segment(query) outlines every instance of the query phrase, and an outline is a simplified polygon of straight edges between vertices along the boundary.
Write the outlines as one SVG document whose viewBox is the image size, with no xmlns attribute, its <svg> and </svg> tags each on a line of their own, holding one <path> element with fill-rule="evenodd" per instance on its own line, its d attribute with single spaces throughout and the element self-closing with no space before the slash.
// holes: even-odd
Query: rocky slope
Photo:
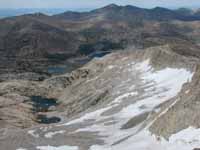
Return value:
<svg viewBox="0 0 200 150">
<path fill-rule="evenodd" d="M 67 149 L 74 150 L 108 150 L 112 149 L 117 150 L 123 149 L 128 150 L 167 149 L 171 150 L 179 148 L 187 150 L 200 147 L 199 135 L 199 126 L 198 122 L 199 114 L 198 106 L 199 66 L 199 57 L 193 55 L 193 51 L 187 52 L 191 55 L 185 55 L 184 50 L 178 49 L 173 45 L 162 46 L 149 48 L 143 51 L 140 50 L 136 51 L 131 50 L 115 52 L 100 58 L 96 58 L 81 68 L 69 74 L 54 77 L 40 82 L 26 81 L 5 81 L 0 84 L 1 98 L 1 128 L 0 149 L 19 150 L 63 150 Z M 43 106 L 41 102 L 48 102 L 48 106 Z M 19 126 L 22 122 L 27 123 L 23 126 Z M 38 109 L 33 106 L 39 106 Z M 13 112 L 8 114 L 5 112 Z"/>
</svg>

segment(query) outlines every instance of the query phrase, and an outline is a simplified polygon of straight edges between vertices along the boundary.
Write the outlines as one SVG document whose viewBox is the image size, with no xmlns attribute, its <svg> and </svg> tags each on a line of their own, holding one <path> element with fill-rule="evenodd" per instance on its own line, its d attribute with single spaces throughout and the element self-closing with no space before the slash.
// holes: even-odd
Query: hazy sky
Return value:
<svg viewBox="0 0 200 150">
<path fill-rule="evenodd" d="M 0 0 L 0 8 L 65 8 L 69 9 L 88 8 L 96 8 L 104 6 L 111 3 L 115 3 L 121 5 L 129 5 L 127 4 L 135 5 L 140 7 L 144 7 L 151 8 L 156 6 L 160 6 L 172 8 L 183 7 L 196 7 L 194 8 L 200 7 L 200 0 Z"/>
</svg>

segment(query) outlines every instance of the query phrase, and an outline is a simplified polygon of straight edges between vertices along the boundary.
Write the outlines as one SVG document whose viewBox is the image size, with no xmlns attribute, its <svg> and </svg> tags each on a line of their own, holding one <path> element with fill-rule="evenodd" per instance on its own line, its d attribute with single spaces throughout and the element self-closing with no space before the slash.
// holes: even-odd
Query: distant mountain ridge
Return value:
<svg viewBox="0 0 200 150">
<path fill-rule="evenodd" d="M 38 12 L 43 13 L 47 15 L 53 15 L 61 13 L 66 11 L 66 9 L 64 8 L 18 8 L 20 9 L 12 8 L 2 8 L 4 9 L 0 9 L 0 18 L 4 18 L 9 17 L 18 16 L 27 14 L 31 14 L 38 13 Z M 80 7 L 80 9 L 77 9 L 75 10 L 81 12 L 91 10 L 90 8 L 81 9 Z"/>
<path fill-rule="evenodd" d="M 104 53 L 108 51 L 114 51 L 124 49 L 130 46 L 143 49 L 143 48 L 171 43 L 182 43 L 186 42 L 190 47 L 198 47 L 194 44 L 199 44 L 198 26 L 191 21 L 200 21 L 200 17 L 198 11 L 191 13 L 184 9 L 174 10 L 158 7 L 151 9 L 139 8 L 131 5 L 121 6 L 112 4 L 105 7 L 86 12 L 77 12 L 69 11 L 59 14 L 50 16 L 42 13 L 27 14 L 15 17 L 0 19 L 0 74 L 14 72 L 20 73 L 27 72 L 31 72 L 48 73 L 48 68 L 53 66 L 63 65 L 71 71 L 87 62 L 96 53 Z M 181 24 L 175 23 L 181 21 Z"/>
<path fill-rule="evenodd" d="M 111 4 L 102 8 L 96 9 L 89 12 L 80 13 L 78 12 L 67 11 L 63 13 L 52 16 L 55 17 L 59 19 L 63 19 L 68 20 L 75 21 L 87 19 L 87 18 L 96 16 L 96 17 L 100 15 L 104 15 L 104 17 L 108 17 L 110 19 L 120 17 L 118 18 L 122 19 L 122 16 L 127 18 L 128 19 L 134 19 L 134 18 L 146 20 L 157 20 L 161 21 L 170 20 L 180 20 L 189 21 L 196 20 L 200 20 L 200 15 L 199 17 L 198 12 L 196 13 L 188 13 L 188 11 L 186 15 L 185 10 L 183 14 L 183 9 L 173 10 L 161 7 L 156 7 L 151 9 L 141 8 L 134 6 L 130 5 L 124 6 L 120 6 L 115 4 Z"/>
<path fill-rule="evenodd" d="M 83 16 L 84 14 L 87 15 L 94 13 L 105 11 L 127 11 L 129 8 L 129 12 L 130 11 L 134 9 L 141 12 L 143 11 L 150 12 L 148 13 L 156 11 L 159 12 L 159 11 L 163 13 L 165 10 L 165 13 L 171 13 L 169 12 L 177 13 L 177 11 L 180 16 L 181 12 L 183 14 L 195 15 L 195 16 L 199 14 L 199 9 L 194 10 L 186 8 L 181 8 L 173 10 L 162 7 L 157 7 L 150 9 L 142 8 L 130 5 L 122 6 L 114 4 L 110 4 L 110 5 L 97 9 L 86 8 L 82 8 L 71 11 L 72 10 L 68 11 L 67 12 L 65 8 L 23 8 L 19 9 L 11 8 L 0 9 L 0 18 L 10 17 L 24 15 L 26 14 L 43 13 L 47 15 L 54 15 L 58 17 L 69 17 L 69 19 L 71 15 L 72 18 L 77 16 L 79 15 Z M 178 19 L 177 17 L 176 19 Z"/>
</svg>

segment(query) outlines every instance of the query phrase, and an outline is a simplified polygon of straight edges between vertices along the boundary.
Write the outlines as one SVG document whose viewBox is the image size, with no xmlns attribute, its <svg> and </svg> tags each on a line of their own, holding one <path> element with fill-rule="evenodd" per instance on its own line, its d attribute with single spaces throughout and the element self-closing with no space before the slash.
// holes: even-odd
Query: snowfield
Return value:
<svg viewBox="0 0 200 150">
<path fill-rule="evenodd" d="M 190 127 L 176 134 L 172 135 L 168 141 L 162 138 L 163 137 L 158 138 L 153 135 L 149 132 L 147 127 L 143 128 L 145 122 L 141 122 L 132 128 L 124 130 L 121 129 L 123 125 L 127 123 L 131 118 L 153 111 L 154 111 L 157 106 L 169 100 L 174 97 L 179 93 L 181 89 L 183 84 L 191 81 L 193 74 L 189 71 L 183 68 L 179 69 L 175 68 L 166 68 L 162 70 L 156 71 L 149 65 L 149 59 L 141 63 L 132 63 L 128 65 L 133 68 L 128 70 L 130 74 L 136 71 L 136 70 L 141 73 L 140 78 L 145 85 L 154 85 L 148 87 L 143 90 L 145 91 L 143 94 L 145 98 L 139 100 L 134 103 L 124 106 L 119 112 L 108 115 L 102 115 L 110 110 L 123 104 L 126 99 L 136 97 L 139 93 L 137 90 L 121 94 L 117 97 L 106 107 L 86 114 L 80 118 L 63 125 L 71 125 L 89 120 L 95 120 L 93 125 L 81 128 L 73 132 L 74 134 L 80 132 L 98 132 L 99 136 L 105 141 L 105 145 L 94 145 L 90 147 L 90 150 L 145 150 L 176 150 L 179 148 L 185 150 L 190 150 L 195 147 L 200 145 L 200 133 L 199 129 L 195 129 Z M 130 90 L 136 89 L 136 85 L 130 85 L 134 88 L 126 87 Z M 178 100 L 177 100 L 171 105 L 174 105 Z M 168 112 L 166 110 L 160 114 Z M 106 122 L 103 120 L 109 120 Z"/>
</svg>

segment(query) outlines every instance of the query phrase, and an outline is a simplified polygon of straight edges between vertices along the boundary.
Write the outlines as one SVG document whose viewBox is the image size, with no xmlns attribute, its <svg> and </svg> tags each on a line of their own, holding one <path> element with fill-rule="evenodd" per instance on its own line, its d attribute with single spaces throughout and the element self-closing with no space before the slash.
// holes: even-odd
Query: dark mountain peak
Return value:
<svg viewBox="0 0 200 150">
<path fill-rule="evenodd" d="M 42 13 L 38 12 L 36 13 L 34 13 L 33 16 L 40 16 L 38 17 L 43 16 L 48 16 Z"/>
<path fill-rule="evenodd" d="M 143 9 L 132 5 L 127 5 L 125 6 L 124 7 L 124 8 L 131 9 Z"/>
<path fill-rule="evenodd" d="M 138 9 L 142 10 L 143 9 L 132 5 L 120 6 L 115 4 L 111 4 L 106 6 L 102 8 L 99 9 L 103 9 L 106 10 L 104 9 L 110 10 L 108 9 L 113 10 L 115 9 L 116 10 L 119 9 L 117 10 L 122 9 L 131 9 L 129 10 L 133 9 L 132 10 Z"/>
<path fill-rule="evenodd" d="M 113 8 L 117 8 L 121 7 L 117 5 L 113 3 L 114 4 L 110 4 L 104 7 L 104 8 L 108 8 L 113 9 Z"/>
<path fill-rule="evenodd" d="M 108 5 L 104 7 L 97 9 L 91 12 L 104 12 L 109 11 L 118 10 L 122 7 L 115 4 L 111 4 L 109 5 Z"/>
<path fill-rule="evenodd" d="M 36 13 L 31 14 L 27 14 L 20 16 L 18 16 L 18 18 L 25 17 L 30 19 L 33 18 L 38 18 L 36 19 L 43 18 L 48 18 L 49 16 L 45 14 L 38 12 Z"/>
<path fill-rule="evenodd" d="M 70 11 L 66 11 L 63 13 L 60 14 L 80 14 L 80 12 Z"/>
<path fill-rule="evenodd" d="M 172 11 L 172 10 L 162 7 L 156 7 L 151 10 L 155 11 Z"/>
<path fill-rule="evenodd" d="M 75 21 L 80 19 L 86 15 L 88 13 L 84 12 L 83 13 L 72 11 L 66 11 L 66 12 L 59 14 L 58 14 L 51 16 L 57 19 L 62 19 L 66 20 Z"/>
<path fill-rule="evenodd" d="M 127 12 L 128 13 L 135 13 L 140 12 L 138 13 L 143 13 L 147 10 L 146 9 L 137 7 L 132 5 L 128 5 L 124 6 L 121 8 L 122 10 Z"/>
</svg>

